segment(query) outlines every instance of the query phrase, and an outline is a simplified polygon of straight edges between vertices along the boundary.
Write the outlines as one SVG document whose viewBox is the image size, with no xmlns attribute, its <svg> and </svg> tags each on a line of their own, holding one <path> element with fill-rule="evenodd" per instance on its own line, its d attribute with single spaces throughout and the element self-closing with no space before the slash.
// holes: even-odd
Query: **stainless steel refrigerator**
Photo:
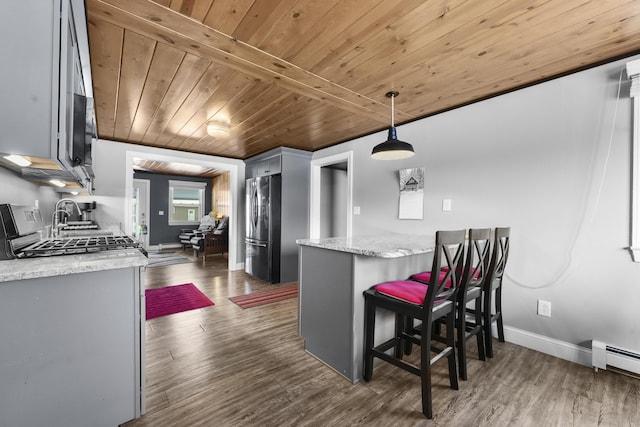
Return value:
<svg viewBox="0 0 640 427">
<path fill-rule="evenodd" d="M 273 283 L 279 283 L 280 277 L 281 195 L 281 175 L 276 175 L 255 177 L 246 180 L 246 222 L 245 257 L 245 271 L 250 274 L 262 280 Z"/>
</svg>

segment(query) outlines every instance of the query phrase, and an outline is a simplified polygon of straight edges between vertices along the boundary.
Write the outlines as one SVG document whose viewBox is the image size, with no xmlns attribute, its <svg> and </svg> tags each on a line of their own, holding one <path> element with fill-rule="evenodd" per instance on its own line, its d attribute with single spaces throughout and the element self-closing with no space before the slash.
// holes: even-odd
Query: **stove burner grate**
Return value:
<svg viewBox="0 0 640 427">
<path fill-rule="evenodd" d="M 23 257 L 48 256 L 85 253 L 119 249 L 136 248 L 140 248 L 140 243 L 128 236 L 85 236 L 83 237 L 72 237 L 61 239 L 55 239 L 42 241 L 23 249 L 22 254 Z"/>
</svg>

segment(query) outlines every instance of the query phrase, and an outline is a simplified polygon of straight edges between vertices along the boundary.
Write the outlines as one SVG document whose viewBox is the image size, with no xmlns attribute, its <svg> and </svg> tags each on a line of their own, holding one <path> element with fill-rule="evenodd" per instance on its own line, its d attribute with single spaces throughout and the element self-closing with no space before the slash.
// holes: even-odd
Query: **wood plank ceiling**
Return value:
<svg viewBox="0 0 640 427">
<path fill-rule="evenodd" d="M 99 138 L 242 159 L 281 146 L 312 151 L 386 128 L 390 122 L 390 101 L 384 94 L 391 89 L 401 92 L 396 99 L 396 123 L 406 122 L 619 57 L 640 50 L 640 1 L 634 0 L 396 0 L 86 0 L 92 72 Z M 207 135 L 207 121 L 213 119 L 229 123 L 232 135 L 220 138 Z"/>
</svg>

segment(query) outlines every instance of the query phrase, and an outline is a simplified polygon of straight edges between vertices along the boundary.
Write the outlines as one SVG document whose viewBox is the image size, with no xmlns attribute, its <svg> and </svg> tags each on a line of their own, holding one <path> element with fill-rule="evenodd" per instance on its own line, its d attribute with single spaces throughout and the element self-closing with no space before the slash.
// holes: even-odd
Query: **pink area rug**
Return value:
<svg viewBox="0 0 640 427">
<path fill-rule="evenodd" d="M 177 285 L 145 290 L 146 308 L 146 319 L 149 320 L 158 317 L 210 306 L 215 304 L 192 283 Z"/>
<path fill-rule="evenodd" d="M 277 285 L 277 288 L 270 290 L 232 297 L 228 298 L 243 309 L 267 304 L 288 299 L 298 297 L 298 282 L 291 282 L 293 283 L 282 285 Z"/>
</svg>

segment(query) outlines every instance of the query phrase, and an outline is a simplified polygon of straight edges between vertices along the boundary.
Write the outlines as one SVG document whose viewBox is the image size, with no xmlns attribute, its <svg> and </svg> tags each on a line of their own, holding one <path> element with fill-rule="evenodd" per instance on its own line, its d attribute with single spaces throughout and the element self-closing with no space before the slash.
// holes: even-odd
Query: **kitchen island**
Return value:
<svg viewBox="0 0 640 427">
<path fill-rule="evenodd" d="M 0 426 L 68 426 L 72 425 L 115 426 L 144 414 L 144 276 L 142 272 L 148 260 L 138 249 L 120 249 L 92 253 L 0 261 Z"/>
<path fill-rule="evenodd" d="M 305 350 L 337 371 L 353 383 L 358 382 L 362 376 L 364 321 L 364 302 L 363 291 L 380 282 L 407 278 L 413 273 L 430 269 L 435 240 L 433 236 L 421 236 L 388 233 L 380 236 L 297 240 L 299 251 L 299 332 L 305 341 Z M 393 319 L 383 313 L 376 318 L 376 342 L 389 337 L 393 332 Z"/>
</svg>

